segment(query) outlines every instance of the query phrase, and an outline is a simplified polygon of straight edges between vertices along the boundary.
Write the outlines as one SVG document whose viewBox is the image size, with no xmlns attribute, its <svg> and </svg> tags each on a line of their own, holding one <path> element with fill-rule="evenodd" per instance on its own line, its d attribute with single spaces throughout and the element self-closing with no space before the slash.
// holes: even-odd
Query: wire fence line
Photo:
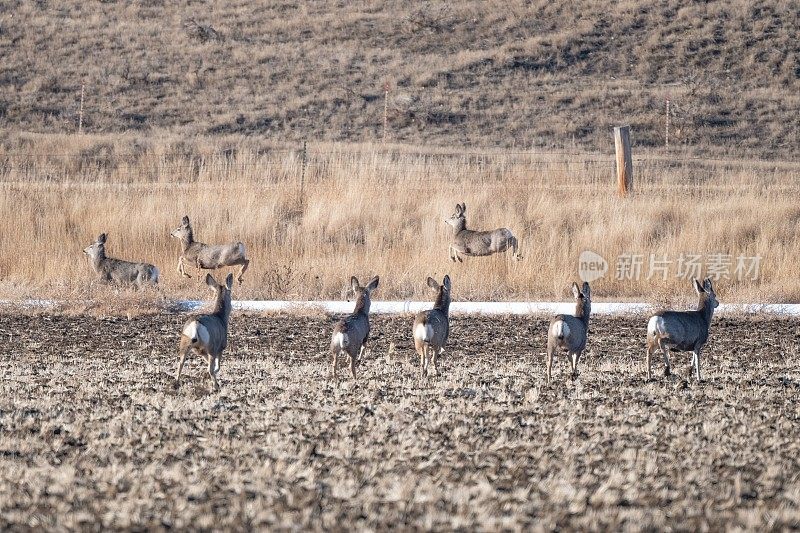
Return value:
<svg viewBox="0 0 800 533">
<path fill-rule="evenodd" d="M 317 184 L 343 176 L 362 187 L 377 184 L 397 183 L 406 187 L 452 184 L 490 186 L 525 189 L 564 189 L 609 186 L 613 184 L 616 162 L 613 155 L 568 150 L 536 151 L 509 150 L 463 151 L 434 148 L 427 152 L 402 147 L 332 148 L 306 149 L 304 143 L 303 148 L 258 150 L 224 149 L 201 155 L 150 151 L 98 153 L 96 148 L 73 153 L 57 152 L 18 152 L 0 153 L 0 183 L 16 187 L 37 183 L 120 183 L 149 185 L 164 184 L 174 187 L 182 183 L 230 184 L 240 181 L 265 187 L 281 188 Z M 658 187 L 668 181 L 671 187 L 684 186 L 720 189 L 720 180 L 724 190 L 737 186 L 782 188 L 794 190 L 800 181 L 800 162 L 729 160 L 657 153 L 651 153 L 633 158 L 635 182 L 640 186 Z"/>
</svg>

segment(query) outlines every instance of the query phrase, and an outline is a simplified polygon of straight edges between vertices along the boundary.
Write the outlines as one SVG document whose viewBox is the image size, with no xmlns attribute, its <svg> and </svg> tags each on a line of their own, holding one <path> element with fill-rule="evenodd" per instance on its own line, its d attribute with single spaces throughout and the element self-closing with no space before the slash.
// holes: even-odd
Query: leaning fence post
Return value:
<svg viewBox="0 0 800 533">
<path fill-rule="evenodd" d="M 633 171 L 630 138 L 630 126 L 614 127 L 614 134 L 616 158 L 616 163 L 618 190 L 620 196 L 624 197 L 631 193 L 633 188 Z"/>
</svg>

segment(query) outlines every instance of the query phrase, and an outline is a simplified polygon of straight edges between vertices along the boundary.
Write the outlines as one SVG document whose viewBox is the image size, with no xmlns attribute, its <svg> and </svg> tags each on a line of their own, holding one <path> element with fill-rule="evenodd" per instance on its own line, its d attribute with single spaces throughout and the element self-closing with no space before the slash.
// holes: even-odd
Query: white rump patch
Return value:
<svg viewBox="0 0 800 533">
<path fill-rule="evenodd" d="M 414 338 L 423 342 L 428 342 L 432 339 L 433 335 L 433 327 L 429 324 L 423 324 L 421 323 L 416 326 L 414 333 Z"/>
<path fill-rule="evenodd" d="M 647 336 L 650 337 L 656 336 L 656 334 L 662 334 L 665 332 L 664 321 L 663 317 L 659 316 L 652 316 L 649 321 L 647 331 Z"/>
<path fill-rule="evenodd" d="M 334 334 L 333 341 L 334 345 L 341 349 L 349 345 L 349 339 L 347 334 L 342 332 L 337 332 Z"/>
<path fill-rule="evenodd" d="M 239 253 L 243 258 L 245 255 L 245 247 L 243 243 L 238 243 L 238 249 Z"/>
<path fill-rule="evenodd" d="M 151 278 L 154 283 L 158 283 L 159 279 L 160 273 L 157 267 L 153 266 L 151 272 Z"/>
<path fill-rule="evenodd" d="M 210 335 L 206 327 L 197 321 L 192 321 L 184 327 L 182 334 L 192 340 L 196 340 L 203 344 L 208 344 L 210 339 Z"/>
<path fill-rule="evenodd" d="M 570 330 L 569 326 L 562 320 L 557 320 L 559 321 L 554 322 L 551 328 L 551 335 L 556 338 L 565 338 L 569 336 Z"/>
</svg>

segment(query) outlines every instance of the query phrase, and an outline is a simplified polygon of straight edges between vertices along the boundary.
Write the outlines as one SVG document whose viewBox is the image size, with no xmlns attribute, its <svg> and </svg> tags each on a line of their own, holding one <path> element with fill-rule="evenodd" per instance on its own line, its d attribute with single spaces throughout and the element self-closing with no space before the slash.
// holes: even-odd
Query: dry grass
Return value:
<svg viewBox="0 0 800 533">
<path fill-rule="evenodd" d="M 681 254 L 711 254 L 762 256 L 759 280 L 729 279 L 718 282 L 722 302 L 790 301 L 800 299 L 799 209 L 795 200 L 800 184 L 797 164 L 724 160 L 669 159 L 638 151 L 635 195 L 623 201 L 614 195 L 612 159 L 598 154 L 544 154 L 496 151 L 470 155 L 438 149 L 327 144 L 311 145 L 302 200 L 300 196 L 301 155 L 240 138 L 198 140 L 193 143 L 167 138 L 143 141 L 132 137 L 54 137 L 20 136 L 19 145 L 31 145 L 25 154 L 6 152 L 0 196 L 0 247 L 9 252 L 0 257 L 1 290 L 8 296 L 54 296 L 73 299 L 107 297 L 108 291 L 92 286 L 93 275 L 82 251 L 100 232 L 108 232 L 108 253 L 114 257 L 155 263 L 162 271 L 162 287 L 168 297 L 205 297 L 198 279 L 182 280 L 175 271 L 180 244 L 168 235 L 186 213 L 193 219 L 197 239 L 210 243 L 242 240 L 253 262 L 235 298 L 297 299 L 340 298 L 350 276 L 382 275 L 378 299 L 429 298 L 423 280 L 429 275 L 452 274 L 455 299 L 561 299 L 577 273 L 577 257 L 584 248 L 596 251 L 612 262 L 609 276 L 594 284 L 595 299 L 681 300 L 692 294 L 688 282 L 677 277 L 677 263 L 672 263 L 667 281 L 647 278 L 650 253 L 676 261 Z M 442 221 L 460 200 L 467 203 L 470 228 L 508 227 L 518 235 L 525 260 L 517 263 L 503 257 L 467 258 L 464 264 L 451 264 L 446 251 L 452 230 Z M 642 280 L 615 280 L 615 258 L 624 253 L 643 254 Z"/>
<path fill-rule="evenodd" d="M 693 145 L 711 152 L 798 158 L 800 154 L 800 65 L 798 5 L 791 1 L 717 0 L 687 4 L 678 0 L 618 1 L 610 13 L 607 3 L 595 0 L 555 3 L 548 0 L 434 2 L 354 2 L 272 3 L 255 6 L 245 0 L 107 2 L 10 0 L 0 17 L 0 120 L 14 131 L 75 132 L 81 83 L 86 85 L 85 132 L 106 132 L 167 130 L 185 135 L 238 133 L 280 140 L 310 139 L 365 142 L 381 138 L 384 82 L 390 83 L 390 138 L 403 142 L 447 145 L 606 148 L 610 128 L 622 121 L 632 124 L 636 143 L 650 148 L 664 145 L 664 98 L 672 98 L 673 146 Z"/>
<path fill-rule="evenodd" d="M 188 360 L 184 384 L 177 393 L 172 386 L 176 363 L 177 334 L 185 316 L 163 315 L 135 319 L 4 315 L 0 318 L 0 349 L 10 361 L 0 385 L 0 529 L 176 529 L 531 530 L 780 530 L 797 528 L 800 521 L 800 437 L 796 401 L 800 381 L 798 321 L 716 318 L 703 360 L 705 382 L 700 385 L 683 380 L 689 357 L 674 356 L 675 377 L 643 381 L 645 317 L 595 319 L 578 381 L 568 381 L 566 359 L 559 359 L 552 386 L 545 385 L 543 357 L 547 318 L 456 318 L 439 377 L 419 380 L 417 364 L 404 361 L 411 352 L 411 317 L 374 317 L 371 350 L 362 364 L 358 384 L 344 378 L 338 385 L 325 379 L 331 318 L 263 317 L 234 313 L 230 345 L 221 366 L 221 393 L 209 394 L 200 359 Z M 398 347 L 394 357 L 387 358 L 390 342 Z"/>
</svg>

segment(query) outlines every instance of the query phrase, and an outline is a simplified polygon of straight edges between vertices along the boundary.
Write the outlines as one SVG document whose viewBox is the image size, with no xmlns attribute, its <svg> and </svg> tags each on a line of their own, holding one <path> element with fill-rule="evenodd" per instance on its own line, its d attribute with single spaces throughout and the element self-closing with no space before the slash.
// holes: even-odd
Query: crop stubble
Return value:
<svg viewBox="0 0 800 533">
<path fill-rule="evenodd" d="M 411 317 L 373 317 L 372 350 L 360 367 L 358 381 L 328 379 L 328 343 L 333 317 L 235 314 L 220 377 L 221 393 L 210 394 L 199 357 L 188 360 L 186 380 L 177 392 L 173 387 L 178 332 L 185 315 L 161 314 L 136 318 L 0 314 L 0 350 L 7 356 L 0 400 L 0 526 L 131 527 L 261 527 L 366 528 L 541 527 L 646 529 L 650 528 L 797 527 L 800 516 L 800 432 L 797 403 L 800 381 L 797 347 L 800 331 L 796 320 L 717 316 L 703 360 L 704 384 L 687 381 L 688 354 L 672 359 L 677 376 L 664 379 L 659 359 L 652 383 L 644 382 L 644 317 L 594 317 L 579 380 L 569 381 L 566 358 L 559 359 L 551 387 L 544 382 L 545 317 L 453 317 L 452 339 L 442 360 L 440 376 L 420 380 L 410 338 Z"/>
</svg>

